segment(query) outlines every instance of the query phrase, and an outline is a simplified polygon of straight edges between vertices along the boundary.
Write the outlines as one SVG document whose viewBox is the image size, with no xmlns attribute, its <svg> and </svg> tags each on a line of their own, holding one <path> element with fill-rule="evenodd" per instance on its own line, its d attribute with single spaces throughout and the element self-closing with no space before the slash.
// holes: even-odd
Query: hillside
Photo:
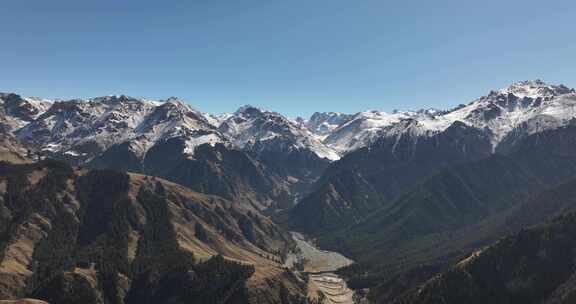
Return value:
<svg viewBox="0 0 576 304">
<path fill-rule="evenodd" d="M 350 153 L 330 166 L 316 185 L 316 189 L 301 200 L 292 211 L 289 225 L 295 229 L 309 233 L 321 233 L 345 227 L 362 221 L 372 212 L 389 204 L 399 196 L 404 190 L 423 178 L 446 166 L 488 157 L 491 152 L 488 138 L 481 132 L 462 123 L 455 123 L 444 132 L 431 137 L 421 137 L 414 133 L 418 130 L 415 121 L 406 121 L 401 126 L 397 126 L 399 132 L 389 137 L 383 137 L 369 146 Z"/>
<path fill-rule="evenodd" d="M 295 277 L 281 267 L 281 254 L 294 246 L 290 236 L 265 218 L 239 205 L 218 197 L 195 193 L 184 187 L 157 178 L 111 171 L 96 171 L 76 170 L 60 162 L 44 161 L 36 164 L 22 165 L 0 164 L 1 216 L 0 239 L 0 299 L 29 297 L 59 303 L 261 303 L 262 299 L 299 299 L 306 292 Z"/>
<path fill-rule="evenodd" d="M 544 225 L 524 230 L 515 235 L 504 238 L 493 245 L 478 251 L 454 265 L 451 269 L 433 278 L 421 286 L 408 293 L 396 302 L 408 304 L 445 303 L 573 303 L 576 298 L 576 286 L 574 282 L 574 260 L 576 225 L 576 213 L 567 213 Z"/>
<path fill-rule="evenodd" d="M 393 298 L 395 293 L 389 288 L 406 288 L 412 286 L 434 274 L 430 269 L 439 269 L 480 246 L 488 244 L 502 235 L 542 221 L 564 210 L 576 207 L 571 186 L 576 176 L 576 158 L 574 142 L 566 139 L 576 137 L 576 126 L 567 126 L 531 135 L 518 142 L 508 156 L 497 154 L 479 160 L 450 165 L 423 178 L 404 190 L 398 198 L 373 210 L 356 223 L 333 221 L 340 224 L 339 228 L 323 230 L 316 234 L 323 248 L 340 252 L 355 259 L 359 263 L 340 272 L 348 277 L 350 285 L 356 288 L 371 287 L 373 295 L 386 294 Z M 402 278 L 402 287 L 392 281 Z M 316 215 L 309 211 L 308 216 Z"/>
</svg>

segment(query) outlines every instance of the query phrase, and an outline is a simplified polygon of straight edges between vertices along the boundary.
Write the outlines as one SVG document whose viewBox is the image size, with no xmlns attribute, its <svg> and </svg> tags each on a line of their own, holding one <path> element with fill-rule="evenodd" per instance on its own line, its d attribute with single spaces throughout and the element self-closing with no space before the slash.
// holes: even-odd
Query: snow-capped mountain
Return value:
<svg viewBox="0 0 576 304">
<path fill-rule="evenodd" d="M 355 116 L 355 115 L 336 112 L 315 112 L 309 119 L 303 122 L 308 129 L 315 134 L 319 135 L 323 139 L 337 128 L 347 122 Z"/>
<path fill-rule="evenodd" d="M 406 119 L 416 119 L 423 114 L 416 112 L 410 112 L 396 111 L 392 113 L 388 113 L 379 111 L 367 111 L 356 114 L 346 122 L 335 129 L 327 135 L 323 141 L 326 145 L 343 154 L 365 146 L 372 142 L 376 139 L 381 136 L 381 131 Z"/>
<path fill-rule="evenodd" d="M 292 202 L 292 198 L 287 193 L 287 183 L 280 175 L 236 147 L 229 138 L 217 129 L 218 122 L 191 107 L 178 98 L 156 101 L 122 95 L 101 97 L 84 100 L 79 99 L 53 102 L 45 111 L 23 111 L 37 104 L 39 100 L 22 98 L 18 103 L 4 100 L 4 104 L 23 105 L 2 111 L 1 119 L 7 134 L 13 135 L 31 149 L 23 152 L 32 158 L 43 157 L 64 160 L 75 165 L 84 165 L 94 168 L 109 168 L 161 177 L 205 193 L 219 195 L 233 200 L 247 207 L 262 210 L 286 202 Z M 20 113 L 31 113 L 27 117 Z"/>
<path fill-rule="evenodd" d="M 395 204 L 399 209 L 391 206 L 388 210 L 395 210 L 392 218 L 404 213 L 401 197 L 402 193 L 445 168 L 455 169 L 459 165 L 483 160 L 497 168 L 501 166 L 500 161 L 523 170 L 528 166 L 515 164 L 516 159 L 523 158 L 524 163 L 533 166 L 543 180 L 561 180 L 560 176 L 572 177 L 575 159 L 574 148 L 576 91 L 563 86 L 550 85 L 537 80 L 517 83 L 449 111 L 425 111 L 385 113 L 376 111 L 359 113 L 351 120 L 333 131 L 324 142 L 340 149 L 347 155 L 326 169 L 318 185 L 292 209 L 292 226 L 309 232 L 345 230 L 373 215 L 375 210 L 387 210 L 386 204 Z M 445 179 L 431 188 L 435 191 L 444 187 L 452 190 L 452 185 L 459 183 L 458 179 Z M 488 184 L 485 176 L 471 174 L 482 185 Z M 419 192 L 416 200 L 420 203 L 423 199 Z"/>
<path fill-rule="evenodd" d="M 549 85 L 540 80 L 518 82 L 498 91 L 494 91 L 489 94 L 471 102 L 467 105 L 439 115 L 429 115 L 417 118 L 418 122 L 422 129 L 433 133 L 442 131 L 456 121 L 462 122 L 470 126 L 486 131 L 490 137 L 494 149 L 515 129 L 522 128 L 530 132 L 535 132 L 564 125 L 576 116 L 576 95 L 574 90 L 561 85 Z"/>
<path fill-rule="evenodd" d="M 340 157 L 335 151 L 325 145 L 313 135 L 310 131 L 276 112 L 265 111 L 255 107 L 249 106 L 242 107 L 231 116 L 221 123 L 219 130 L 228 136 L 238 147 L 243 148 L 253 147 L 257 146 L 261 149 L 267 149 L 280 148 L 285 152 L 291 152 L 304 150 L 308 150 L 312 152 L 322 159 L 332 160 L 336 160 Z"/>
<path fill-rule="evenodd" d="M 256 153 L 264 151 L 284 152 L 309 151 L 319 158 L 333 161 L 351 151 L 366 146 L 379 138 L 405 132 L 406 120 L 410 120 L 408 131 L 413 135 L 429 136 L 443 131 L 457 121 L 484 131 L 490 138 L 494 150 L 508 146 L 518 138 L 548 129 L 566 125 L 576 116 L 576 91 L 561 85 L 550 85 L 540 80 L 518 82 L 449 111 L 428 110 L 383 112 L 379 111 L 366 111 L 351 115 L 333 112 L 315 112 L 309 119 L 293 121 L 277 113 L 246 106 L 231 114 L 214 115 L 197 111 L 175 97 L 161 102 L 125 96 L 110 96 L 81 100 L 51 101 L 39 98 L 29 98 L 10 93 L 0 93 L 0 99 L 3 125 L 22 141 L 35 144 L 49 154 L 60 153 L 85 162 L 112 146 L 121 143 L 129 142 L 130 148 L 141 157 L 157 142 L 176 137 L 184 139 L 186 143 L 185 153 L 192 157 L 196 146 L 203 144 L 223 143 Z"/>
<path fill-rule="evenodd" d="M 0 105 L 3 115 L 2 123 L 9 127 L 12 130 L 16 130 L 24 126 L 35 119 L 52 105 L 52 101 L 34 97 L 25 97 L 12 93 L 0 93 Z"/>
<path fill-rule="evenodd" d="M 576 117 L 576 94 L 574 90 L 562 85 L 550 85 L 540 80 L 518 82 L 500 90 L 491 92 L 487 95 L 469 103 L 447 111 L 441 111 L 433 109 L 414 111 L 396 111 L 389 113 L 378 111 L 369 111 L 357 113 L 340 125 L 325 123 L 322 119 L 329 119 L 329 115 L 314 114 L 306 123 L 309 129 L 322 139 L 323 143 L 336 151 L 341 155 L 368 145 L 381 137 L 394 136 L 404 131 L 406 125 L 405 120 L 410 120 L 408 131 L 413 135 L 422 136 L 430 136 L 443 131 L 457 121 L 487 132 L 495 151 L 499 145 L 512 141 L 515 136 L 524 136 L 540 131 L 565 125 Z"/>
<path fill-rule="evenodd" d="M 219 114 L 205 113 L 207 112 L 203 113 L 203 114 L 207 121 L 213 126 L 217 128 L 227 119 L 233 115 L 232 113 L 223 113 Z"/>
<path fill-rule="evenodd" d="M 219 130 L 227 136 L 238 147 L 263 163 L 286 180 L 292 192 L 297 194 L 306 192 L 313 183 L 322 173 L 331 161 L 337 160 L 339 156 L 335 151 L 325 145 L 303 125 L 289 119 L 278 113 L 263 110 L 250 106 L 244 106 L 220 124 Z"/>
<path fill-rule="evenodd" d="M 48 154 L 60 153 L 86 161 L 98 155 L 113 145 L 128 142 L 132 151 L 141 157 L 157 142 L 175 137 L 183 138 L 186 143 L 186 153 L 192 155 L 196 146 L 205 143 L 214 144 L 218 142 L 227 142 L 224 138 L 206 119 L 202 114 L 176 98 L 170 98 L 163 102 L 159 102 L 123 96 L 109 96 L 83 100 L 58 101 L 53 103 L 50 108 L 28 124 L 16 131 L 17 137 L 26 142 L 30 142 L 35 144 Z"/>
</svg>

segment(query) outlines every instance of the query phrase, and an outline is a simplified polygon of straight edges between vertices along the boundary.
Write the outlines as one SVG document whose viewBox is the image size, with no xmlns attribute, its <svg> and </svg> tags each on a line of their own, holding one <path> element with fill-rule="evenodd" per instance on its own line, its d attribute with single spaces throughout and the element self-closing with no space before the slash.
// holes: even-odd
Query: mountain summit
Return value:
<svg viewBox="0 0 576 304">
<path fill-rule="evenodd" d="M 507 143 L 517 137 L 568 124 L 570 120 L 576 116 L 574 107 L 576 100 L 576 91 L 563 85 L 551 85 L 539 80 L 529 80 L 514 83 L 507 87 L 490 93 L 465 105 L 460 106 L 448 111 L 430 110 L 408 111 L 394 111 L 390 113 L 378 111 L 367 111 L 348 116 L 340 120 L 331 119 L 331 124 L 323 122 L 317 122 L 320 117 L 326 120 L 331 116 L 327 113 L 319 114 L 315 113 L 308 121 L 308 128 L 323 139 L 323 143 L 342 154 L 349 152 L 368 145 L 380 137 L 393 135 L 398 129 L 396 125 L 407 119 L 416 120 L 421 135 L 431 136 L 445 130 L 456 121 L 460 121 L 472 127 L 485 131 L 490 136 L 494 151 L 503 142 Z"/>
</svg>

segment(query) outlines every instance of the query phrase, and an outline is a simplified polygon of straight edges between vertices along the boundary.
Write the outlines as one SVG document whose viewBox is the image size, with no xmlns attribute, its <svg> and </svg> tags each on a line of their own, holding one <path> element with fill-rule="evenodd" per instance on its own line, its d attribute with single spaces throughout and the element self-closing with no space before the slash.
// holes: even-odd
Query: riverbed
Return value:
<svg viewBox="0 0 576 304">
<path fill-rule="evenodd" d="M 316 247 L 311 240 L 306 239 L 302 234 L 296 232 L 292 232 L 292 236 L 297 245 L 297 252 L 289 254 L 286 260 L 286 266 L 293 269 L 298 262 L 303 265 L 302 273 L 308 276 L 308 288 L 310 297 L 316 298 L 318 292 L 324 295 L 325 299 L 324 304 L 353 304 L 354 291 L 349 288 L 344 280 L 334 273 L 337 269 L 353 264 L 354 261 L 336 252 L 321 250 Z"/>
</svg>

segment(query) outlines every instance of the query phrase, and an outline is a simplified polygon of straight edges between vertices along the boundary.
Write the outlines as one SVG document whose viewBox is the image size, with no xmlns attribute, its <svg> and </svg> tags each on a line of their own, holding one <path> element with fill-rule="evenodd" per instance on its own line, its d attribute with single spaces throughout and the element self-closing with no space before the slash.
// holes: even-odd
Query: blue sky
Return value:
<svg viewBox="0 0 576 304">
<path fill-rule="evenodd" d="M 244 104 L 251 104 L 281 112 L 293 117 L 319 111 L 355 112 L 369 109 L 386 110 L 430 107 L 445 108 L 468 101 L 518 80 L 541 78 L 549 82 L 576 86 L 576 25 L 574 1 L 521 1 L 511 0 L 455 1 L 449 0 L 427 1 L 300 0 L 280 1 L 217 0 L 161 1 L 126 0 L 72 1 L 19 0 L 0 2 L 0 67 L 0 91 L 13 91 L 29 96 L 58 97 L 89 97 L 114 94 L 125 94 L 158 99 L 177 95 L 204 112 L 230 112 Z"/>
</svg>

